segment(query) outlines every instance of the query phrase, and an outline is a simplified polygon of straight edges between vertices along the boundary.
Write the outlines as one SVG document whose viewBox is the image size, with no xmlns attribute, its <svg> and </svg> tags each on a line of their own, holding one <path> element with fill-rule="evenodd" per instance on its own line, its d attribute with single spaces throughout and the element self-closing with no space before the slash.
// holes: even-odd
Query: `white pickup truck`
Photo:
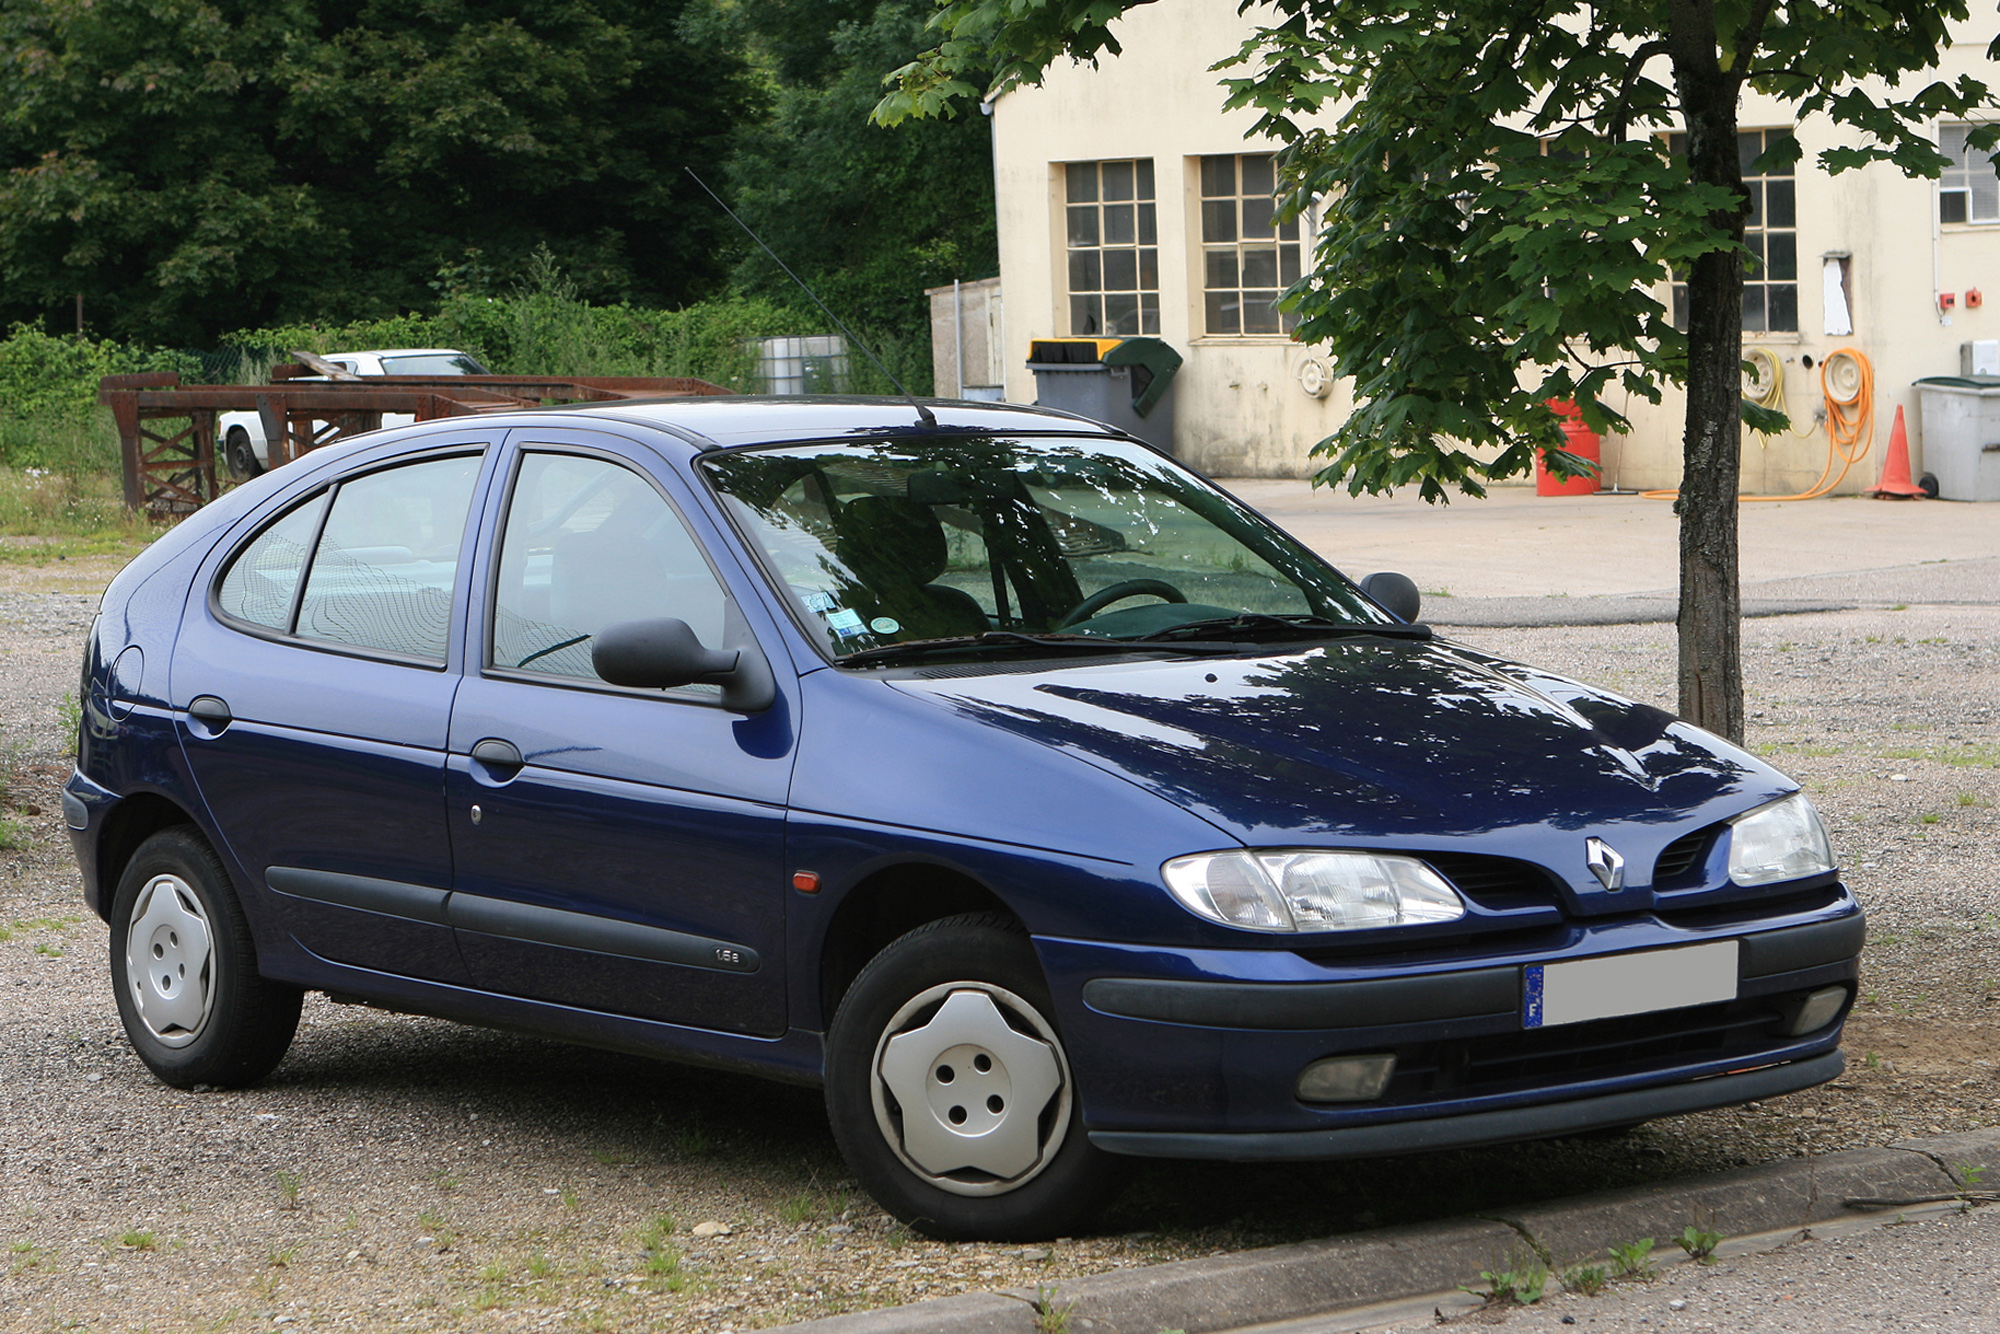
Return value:
<svg viewBox="0 0 2000 1334">
<path fill-rule="evenodd" d="M 304 382 L 320 379 L 381 376 L 437 376 L 484 375 L 492 373 L 472 356 L 458 350 L 430 348 L 426 349 L 388 349 L 333 353 L 319 359 L 341 370 L 343 376 L 308 377 Z M 269 462 L 268 444 L 261 419 L 256 411 L 233 411 L 220 414 L 217 425 L 221 456 L 231 475 L 244 480 L 264 472 Z M 383 414 L 383 428 L 409 424 L 414 418 L 407 414 Z"/>
</svg>

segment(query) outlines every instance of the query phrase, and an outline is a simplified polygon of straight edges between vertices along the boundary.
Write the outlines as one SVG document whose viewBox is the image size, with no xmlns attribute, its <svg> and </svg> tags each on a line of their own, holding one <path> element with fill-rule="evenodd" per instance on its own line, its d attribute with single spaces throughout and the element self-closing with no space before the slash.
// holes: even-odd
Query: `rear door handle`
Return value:
<svg viewBox="0 0 2000 1334">
<path fill-rule="evenodd" d="M 201 695 L 191 700 L 187 708 L 188 717 L 200 725 L 199 731 L 208 736 L 220 735 L 233 721 L 233 714 L 225 701 L 212 695 Z"/>
<path fill-rule="evenodd" d="M 504 782 L 513 779 L 525 765 L 524 757 L 515 745 L 503 739 L 487 738 L 473 744 L 470 753 L 472 760 L 485 769 L 495 781 Z"/>
</svg>

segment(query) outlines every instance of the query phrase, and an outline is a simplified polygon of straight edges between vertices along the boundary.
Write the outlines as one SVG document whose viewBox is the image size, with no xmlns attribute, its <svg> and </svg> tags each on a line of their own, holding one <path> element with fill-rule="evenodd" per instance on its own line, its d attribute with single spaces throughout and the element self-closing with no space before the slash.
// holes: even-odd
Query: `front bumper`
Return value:
<svg viewBox="0 0 2000 1334">
<path fill-rule="evenodd" d="M 1286 950 L 1179 950 L 1037 938 L 1094 1142 L 1113 1152 L 1219 1158 L 1351 1157 L 1551 1136 L 1752 1100 L 1818 1084 L 1838 1074 L 1840 1030 L 1856 979 L 1866 923 L 1850 896 L 1835 884 L 1799 912 L 1740 917 L 1691 929 L 1648 915 L 1569 926 L 1513 945 L 1471 943 L 1443 951 L 1317 959 Z M 1524 972 L 1529 966 L 1725 941 L 1738 944 L 1735 998 L 1577 1023 L 1532 1026 L 1524 1018 Z M 1380 1098 L 1365 1102 L 1305 1103 L 1295 1093 L 1304 1067 L 1330 1056 L 1395 1054 L 1395 1073 Z M 1848 994 L 1833 1020 L 1803 1034 L 1792 1033 L 1806 996 L 1832 986 Z"/>
<path fill-rule="evenodd" d="M 1225 1134 L 1090 1131 L 1090 1142 L 1105 1151 L 1130 1156 L 1243 1161 L 1347 1159 L 1476 1147 L 1577 1134 L 1656 1118 L 1739 1104 L 1812 1087 L 1838 1077 L 1844 1071 L 1844 1055 L 1838 1050 L 1806 1060 L 1695 1081 L 1552 1103 L 1434 1119 L 1295 1132 Z"/>
</svg>

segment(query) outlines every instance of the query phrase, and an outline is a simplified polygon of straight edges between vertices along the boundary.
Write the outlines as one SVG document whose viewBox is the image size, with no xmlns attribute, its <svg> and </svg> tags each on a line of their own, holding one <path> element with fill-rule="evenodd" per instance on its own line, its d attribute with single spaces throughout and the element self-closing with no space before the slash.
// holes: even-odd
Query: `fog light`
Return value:
<svg viewBox="0 0 2000 1334">
<path fill-rule="evenodd" d="M 1302 1073 L 1297 1083 L 1297 1096 L 1301 1101 L 1318 1103 L 1370 1101 L 1381 1096 L 1395 1068 L 1397 1058 L 1392 1053 L 1330 1058 L 1311 1063 Z"/>
<path fill-rule="evenodd" d="M 1839 1013 L 1847 998 L 1847 989 L 1838 985 L 1817 990 L 1807 996 L 1785 1031 L 1787 1036 L 1802 1036 L 1816 1031 L 1832 1022 Z"/>
</svg>

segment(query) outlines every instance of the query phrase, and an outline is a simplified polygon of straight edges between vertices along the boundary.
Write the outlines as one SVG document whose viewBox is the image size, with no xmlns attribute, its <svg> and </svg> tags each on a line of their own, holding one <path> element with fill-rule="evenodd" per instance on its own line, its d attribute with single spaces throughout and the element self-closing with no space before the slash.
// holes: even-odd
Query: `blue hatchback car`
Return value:
<svg viewBox="0 0 2000 1334">
<path fill-rule="evenodd" d="M 1556 1136 L 1800 1090 L 1836 1076 L 1864 927 L 1812 807 L 1785 775 L 1659 710 L 1434 637 L 1396 576 L 1358 585 L 1224 493 L 1144 444 L 1060 413 L 940 403 L 926 421 L 898 401 L 710 398 L 435 421 L 326 447 L 235 490 L 166 533 L 112 582 L 88 642 L 78 767 L 64 798 L 89 905 L 107 921 L 118 1009 L 139 1057 L 169 1085 L 254 1083 L 282 1060 L 305 992 L 823 1086 L 832 1128 L 859 1181 L 892 1213 L 942 1237 L 1032 1238 L 1075 1229 L 1105 1199 L 1121 1156 L 1325 1160 Z"/>
</svg>

